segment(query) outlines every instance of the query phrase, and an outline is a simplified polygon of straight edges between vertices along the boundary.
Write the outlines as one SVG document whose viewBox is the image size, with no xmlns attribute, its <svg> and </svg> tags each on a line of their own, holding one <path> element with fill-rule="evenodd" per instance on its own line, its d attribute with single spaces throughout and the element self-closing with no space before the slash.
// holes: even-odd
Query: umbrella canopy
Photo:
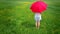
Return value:
<svg viewBox="0 0 60 34">
<path fill-rule="evenodd" d="M 47 4 L 42 1 L 38 1 L 36 2 L 35 2 L 31 5 L 30 10 L 31 8 L 32 12 L 37 13 L 41 13 L 47 9 Z"/>
</svg>

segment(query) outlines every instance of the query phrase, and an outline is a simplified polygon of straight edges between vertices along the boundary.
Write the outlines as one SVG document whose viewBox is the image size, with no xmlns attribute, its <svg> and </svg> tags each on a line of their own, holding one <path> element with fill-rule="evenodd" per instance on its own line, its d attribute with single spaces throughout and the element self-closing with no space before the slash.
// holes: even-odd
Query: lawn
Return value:
<svg viewBox="0 0 60 34">
<path fill-rule="evenodd" d="M 45 1 L 48 5 L 48 6 L 47 10 L 43 13 L 41 14 L 42 16 L 41 25 L 40 29 L 36 29 L 35 26 L 34 13 L 32 13 L 30 9 L 30 5 L 33 3 L 28 1 L 23 2 L 25 1 L 0 1 L 0 34 L 60 34 L 60 4 L 59 6 L 60 1 L 56 1 L 52 0 L 54 1 Z"/>
</svg>

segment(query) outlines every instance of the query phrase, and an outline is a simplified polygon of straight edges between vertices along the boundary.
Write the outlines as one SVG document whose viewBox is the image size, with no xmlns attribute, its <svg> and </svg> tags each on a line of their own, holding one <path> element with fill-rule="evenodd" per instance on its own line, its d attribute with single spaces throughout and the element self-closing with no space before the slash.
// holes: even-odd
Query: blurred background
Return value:
<svg viewBox="0 0 60 34">
<path fill-rule="evenodd" d="M 43 13 L 42 14 L 41 26 L 39 30 L 35 28 L 35 22 L 34 17 L 34 13 L 31 12 L 30 7 L 32 3 L 36 1 L 37 0 L 0 0 L 0 34 L 60 34 L 60 0 L 44 0 L 48 5 L 48 9 Z"/>
</svg>

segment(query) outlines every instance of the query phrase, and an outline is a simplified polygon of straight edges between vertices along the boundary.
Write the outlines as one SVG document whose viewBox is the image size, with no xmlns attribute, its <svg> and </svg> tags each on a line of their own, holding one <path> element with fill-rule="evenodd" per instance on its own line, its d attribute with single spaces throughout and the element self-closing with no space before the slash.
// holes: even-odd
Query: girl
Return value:
<svg viewBox="0 0 60 34">
<path fill-rule="evenodd" d="M 46 11 L 47 6 L 48 5 L 41 0 L 38 0 L 32 4 L 30 8 L 32 11 L 33 12 L 35 13 L 35 18 L 36 22 L 35 26 L 36 24 L 36 28 L 38 28 L 39 30 L 41 18 L 41 14 L 45 9 Z"/>
</svg>

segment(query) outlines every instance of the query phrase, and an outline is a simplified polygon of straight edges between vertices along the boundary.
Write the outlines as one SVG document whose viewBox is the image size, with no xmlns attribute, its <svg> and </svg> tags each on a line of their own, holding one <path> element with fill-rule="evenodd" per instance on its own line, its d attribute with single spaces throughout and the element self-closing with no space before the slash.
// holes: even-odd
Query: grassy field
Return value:
<svg viewBox="0 0 60 34">
<path fill-rule="evenodd" d="M 34 17 L 34 13 L 32 13 L 30 9 L 29 10 L 31 3 L 32 5 L 32 2 L 28 2 L 18 1 L 0 1 L 0 34 L 60 34 L 60 3 L 59 5 L 60 1 L 46 1 L 47 5 L 48 3 L 48 8 L 45 12 L 40 15 L 42 15 L 41 26 L 39 30 L 35 28 L 35 22 Z"/>
</svg>

